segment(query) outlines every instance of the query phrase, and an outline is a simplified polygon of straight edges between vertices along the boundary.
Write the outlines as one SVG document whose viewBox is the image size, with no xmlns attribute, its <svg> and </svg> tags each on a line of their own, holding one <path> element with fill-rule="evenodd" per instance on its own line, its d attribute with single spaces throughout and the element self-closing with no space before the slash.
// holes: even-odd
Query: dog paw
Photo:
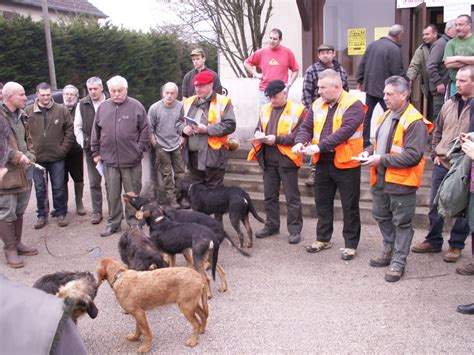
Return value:
<svg viewBox="0 0 474 355">
<path fill-rule="evenodd" d="M 197 345 L 198 343 L 198 341 L 192 338 L 190 339 L 188 339 L 185 344 L 185 345 L 189 347 L 193 347 Z"/>
<path fill-rule="evenodd" d="M 132 341 L 138 341 L 140 337 L 140 336 L 134 333 L 127 335 L 127 340 Z"/>
<path fill-rule="evenodd" d="M 146 353 L 151 351 L 151 346 L 146 345 L 142 345 L 142 346 L 138 348 L 138 352 L 141 353 Z"/>
<path fill-rule="evenodd" d="M 252 248 L 253 244 L 252 242 L 248 242 L 247 244 L 246 242 L 246 248 Z"/>
<path fill-rule="evenodd" d="M 227 287 L 221 287 L 217 290 L 222 293 L 227 291 Z"/>
</svg>

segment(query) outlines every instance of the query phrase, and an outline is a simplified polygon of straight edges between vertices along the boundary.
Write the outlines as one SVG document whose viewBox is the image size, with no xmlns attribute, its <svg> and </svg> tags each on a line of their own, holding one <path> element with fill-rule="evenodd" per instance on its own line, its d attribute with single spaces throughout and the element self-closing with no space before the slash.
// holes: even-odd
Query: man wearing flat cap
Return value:
<svg viewBox="0 0 474 355">
<path fill-rule="evenodd" d="M 300 233 L 303 225 L 301 201 L 298 185 L 298 171 L 302 162 L 302 156 L 292 152 L 292 147 L 298 128 L 303 121 L 306 113 L 304 106 L 287 99 L 286 84 L 280 80 L 272 80 L 265 89 L 265 95 L 269 98 L 270 102 L 262 106 L 253 142 L 254 145 L 248 156 L 248 160 L 257 160 L 263 170 L 263 174 L 266 221 L 264 228 L 255 234 L 257 238 L 265 238 L 279 233 L 280 225 L 279 191 L 281 183 L 286 197 L 287 215 L 287 226 L 289 234 L 289 244 L 296 244 L 300 242 Z"/>
<path fill-rule="evenodd" d="M 319 60 L 315 63 L 308 67 L 304 75 L 302 95 L 302 101 L 307 111 L 309 111 L 313 103 L 319 96 L 317 83 L 319 78 L 319 73 L 327 69 L 332 69 L 340 74 L 341 80 L 345 91 L 349 92 L 348 78 L 346 72 L 340 63 L 335 59 L 336 55 L 335 47 L 327 44 L 322 44 L 317 48 Z M 314 178 L 315 174 L 315 168 L 312 164 L 311 174 L 305 182 L 306 186 L 313 186 L 315 182 Z"/>
<path fill-rule="evenodd" d="M 214 75 L 214 91 L 219 94 L 223 93 L 222 92 L 222 88 L 218 74 L 205 66 L 206 58 L 206 54 L 202 48 L 196 48 L 190 53 L 191 58 L 194 68 L 184 75 L 182 86 L 182 92 L 183 100 L 195 94 L 193 82 L 194 77 L 199 73 L 203 71 L 208 71 Z"/>
<path fill-rule="evenodd" d="M 223 186 L 224 177 L 228 154 L 228 149 L 227 145 L 228 135 L 234 132 L 236 128 L 236 122 L 232 104 L 229 98 L 213 91 L 215 76 L 208 70 L 199 72 L 193 79 L 196 95 L 187 98 L 183 102 L 182 114 L 185 118 L 179 129 L 183 136 L 188 138 L 183 150 L 183 157 L 188 167 L 187 180 L 192 183 L 202 183 L 209 187 Z"/>
</svg>

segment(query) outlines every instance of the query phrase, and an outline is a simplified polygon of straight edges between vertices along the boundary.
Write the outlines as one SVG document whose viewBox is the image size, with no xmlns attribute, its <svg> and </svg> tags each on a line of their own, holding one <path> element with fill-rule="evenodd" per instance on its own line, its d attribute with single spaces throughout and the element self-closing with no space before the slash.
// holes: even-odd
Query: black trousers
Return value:
<svg viewBox="0 0 474 355">
<path fill-rule="evenodd" d="M 287 213 L 287 226 L 289 234 L 301 233 L 303 222 L 300 194 L 298 186 L 298 168 L 284 168 L 277 166 L 265 166 L 263 177 L 264 187 L 264 201 L 266 216 L 266 227 L 272 230 L 279 230 L 280 226 L 280 206 L 279 202 L 280 190 L 280 185 L 282 184 L 286 199 Z"/>
<path fill-rule="evenodd" d="M 315 193 L 315 201 L 318 218 L 317 225 L 317 241 L 326 242 L 330 241 L 333 233 L 334 207 L 334 201 L 337 189 L 340 195 L 343 212 L 343 236 L 345 240 L 345 247 L 348 248 L 356 249 L 360 239 L 361 227 L 359 207 L 361 168 L 341 169 L 336 168 L 333 161 L 334 155 L 331 154 L 328 158 L 321 157 L 320 161 L 316 164 L 314 189 Z"/>
<path fill-rule="evenodd" d="M 204 171 L 198 169 L 198 152 L 189 152 L 188 172 L 185 177 L 185 180 L 193 184 L 205 184 L 207 187 L 212 188 L 224 186 L 225 169 L 214 168 L 210 168 L 206 167 Z"/>
<path fill-rule="evenodd" d="M 75 183 L 83 183 L 84 179 L 84 171 L 83 167 L 84 165 L 83 153 L 82 149 L 78 150 L 73 150 L 68 153 L 65 159 L 65 182 L 67 185 L 68 179 L 68 175 L 70 175 Z"/>
</svg>

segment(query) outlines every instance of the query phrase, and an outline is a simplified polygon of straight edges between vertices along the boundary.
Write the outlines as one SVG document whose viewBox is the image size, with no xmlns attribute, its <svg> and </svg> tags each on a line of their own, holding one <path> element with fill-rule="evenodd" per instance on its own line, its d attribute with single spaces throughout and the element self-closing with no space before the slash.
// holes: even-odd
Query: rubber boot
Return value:
<svg viewBox="0 0 474 355">
<path fill-rule="evenodd" d="M 19 256 L 15 244 L 15 232 L 13 223 L 4 221 L 0 221 L 0 233 L 2 240 L 4 244 L 4 251 L 7 263 L 7 264 L 13 268 L 19 268 L 24 267 L 23 261 Z"/>
<path fill-rule="evenodd" d="M 86 215 L 86 211 L 83 205 L 83 194 L 84 184 L 82 183 L 75 183 L 74 185 L 76 204 L 76 210 L 77 214 L 82 216 Z"/>
<path fill-rule="evenodd" d="M 27 246 L 22 243 L 21 241 L 23 225 L 23 215 L 18 215 L 16 220 L 13 222 L 15 237 L 15 241 L 17 252 L 20 255 L 31 256 L 36 255 L 38 254 L 38 250 L 36 248 Z"/>
</svg>

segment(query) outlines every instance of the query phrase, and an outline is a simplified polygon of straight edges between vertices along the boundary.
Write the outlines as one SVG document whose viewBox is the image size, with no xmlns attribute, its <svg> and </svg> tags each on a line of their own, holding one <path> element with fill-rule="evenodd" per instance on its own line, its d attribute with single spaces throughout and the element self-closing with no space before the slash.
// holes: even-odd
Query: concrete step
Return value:
<svg viewBox="0 0 474 355">
<path fill-rule="evenodd" d="M 413 222 L 414 229 L 415 228 L 429 229 L 429 222 L 427 216 L 429 211 L 428 207 L 421 207 L 417 206 Z M 366 224 L 375 225 L 376 223 L 372 215 L 372 203 L 361 201 L 360 204 L 360 211 L 361 223 Z M 302 203 L 303 217 L 312 218 L 317 218 L 314 199 L 310 197 L 303 196 L 301 199 Z M 264 202 L 263 193 L 259 192 L 249 192 L 253 203 L 259 214 L 265 219 L 264 208 Z M 341 203 L 339 199 L 334 200 L 334 219 L 339 221 L 343 220 Z M 280 198 L 280 213 L 285 215 L 287 214 L 285 198 L 283 194 Z"/>
<path fill-rule="evenodd" d="M 226 173 L 235 174 L 239 174 L 251 176 L 257 175 L 260 176 L 262 175 L 262 170 L 256 161 L 248 161 L 240 159 L 229 159 L 226 169 Z M 425 169 L 423 176 L 422 183 L 422 187 L 431 187 L 431 170 Z M 370 169 L 367 167 L 362 167 L 361 174 L 361 184 L 367 183 L 368 184 L 370 180 Z M 310 168 L 308 164 L 304 164 L 300 169 L 299 176 L 301 180 L 305 179 L 309 176 L 310 172 Z"/>
<path fill-rule="evenodd" d="M 263 178 L 262 174 L 258 175 L 235 174 L 227 172 L 225 176 L 225 185 L 238 185 L 248 192 L 257 192 L 264 193 Z M 417 191 L 417 206 L 428 207 L 430 198 L 430 191 L 429 187 L 422 187 Z M 299 178 L 299 189 L 302 197 L 307 197 L 314 198 L 314 188 L 305 185 L 305 178 Z M 372 198 L 369 183 L 361 183 L 361 192 L 360 201 L 371 202 Z M 284 195 L 282 187 L 279 194 Z M 340 199 L 338 192 L 335 198 Z"/>
</svg>

